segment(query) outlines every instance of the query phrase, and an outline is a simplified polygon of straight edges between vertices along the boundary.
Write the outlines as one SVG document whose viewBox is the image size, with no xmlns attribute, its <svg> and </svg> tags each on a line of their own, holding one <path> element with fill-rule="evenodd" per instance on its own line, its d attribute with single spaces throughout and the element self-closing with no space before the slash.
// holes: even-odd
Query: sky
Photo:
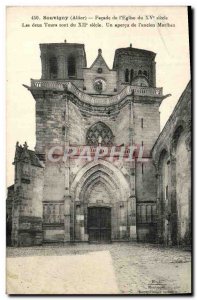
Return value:
<svg viewBox="0 0 197 300">
<path fill-rule="evenodd" d="M 41 79 L 41 67 L 39 43 L 63 43 L 65 39 L 69 43 L 83 43 L 85 46 L 88 68 L 97 57 L 98 49 L 101 48 L 103 57 L 110 68 L 112 68 L 115 49 L 120 48 L 129 47 L 130 43 L 135 48 L 147 49 L 156 53 L 156 77 L 157 87 L 163 87 L 163 93 L 173 95 L 163 101 L 160 107 L 161 125 L 162 129 L 173 110 L 178 100 L 190 79 L 189 49 L 187 11 L 186 7 L 90 7 L 9 7 L 7 10 L 7 36 L 6 45 L 7 61 L 6 66 L 7 90 L 6 105 L 7 127 L 7 186 L 13 184 L 14 180 L 14 168 L 12 164 L 14 157 L 16 140 L 23 144 L 26 140 L 30 149 L 34 149 L 35 145 L 35 101 L 29 91 L 23 87 L 23 84 L 30 85 L 30 78 L 37 79 Z M 44 22 L 61 24 L 68 23 L 65 21 L 43 21 L 43 16 L 50 17 L 61 16 L 69 18 L 75 16 L 86 17 L 92 19 L 82 20 L 89 25 L 85 27 L 70 27 L 71 23 L 77 24 L 75 20 L 68 22 L 69 27 L 45 27 Z M 164 23 L 175 24 L 175 27 L 139 27 L 139 23 L 144 24 L 157 24 L 156 16 L 169 18 Z M 95 15 L 104 18 L 111 17 L 129 16 L 137 19 L 128 21 L 114 20 L 95 20 Z M 129 24 L 129 27 L 114 28 L 115 23 L 122 24 Z M 96 24 L 99 22 L 103 27 L 90 27 L 91 22 Z M 42 24 L 42 27 L 34 27 L 32 23 Z M 106 23 L 111 23 L 113 27 L 106 27 Z M 132 22 L 136 24 L 136 27 L 131 27 Z M 138 19 L 139 16 L 143 17 L 143 21 Z M 149 18 L 154 15 L 154 19 Z"/>
</svg>

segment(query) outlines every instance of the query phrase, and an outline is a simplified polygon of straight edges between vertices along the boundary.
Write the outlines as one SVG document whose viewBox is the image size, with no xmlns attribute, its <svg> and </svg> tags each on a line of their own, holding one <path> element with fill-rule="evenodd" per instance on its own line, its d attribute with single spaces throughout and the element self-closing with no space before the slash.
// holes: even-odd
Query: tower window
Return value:
<svg viewBox="0 0 197 300">
<path fill-rule="evenodd" d="M 165 189 L 165 198 L 167 201 L 168 197 L 168 184 Z"/>
<path fill-rule="evenodd" d="M 138 75 L 142 75 L 142 71 L 140 69 L 138 72 Z"/>
<path fill-rule="evenodd" d="M 130 74 L 130 83 L 132 83 L 134 75 L 134 71 L 135 70 L 131 69 Z"/>
<path fill-rule="evenodd" d="M 125 82 L 129 82 L 129 70 L 127 68 L 125 71 Z"/>
<path fill-rule="evenodd" d="M 62 119 L 65 120 L 66 112 L 64 111 L 63 110 Z"/>
<path fill-rule="evenodd" d="M 98 73 L 102 73 L 103 69 L 102 71 L 102 68 L 98 68 L 97 71 Z"/>
<path fill-rule="evenodd" d="M 144 166 L 143 162 L 141 166 L 142 168 L 142 174 L 144 174 Z"/>
<path fill-rule="evenodd" d="M 68 77 L 75 77 L 76 75 L 76 62 L 74 57 L 72 56 L 71 55 L 68 59 Z"/>
<path fill-rule="evenodd" d="M 62 129 L 62 134 L 65 135 L 65 126 L 63 126 Z"/>
<path fill-rule="evenodd" d="M 141 128 L 143 128 L 143 118 L 141 118 Z"/>
<path fill-rule="evenodd" d="M 50 58 L 49 61 L 49 65 L 50 77 L 51 79 L 56 78 L 57 78 L 58 70 L 57 58 L 54 56 Z"/>
</svg>

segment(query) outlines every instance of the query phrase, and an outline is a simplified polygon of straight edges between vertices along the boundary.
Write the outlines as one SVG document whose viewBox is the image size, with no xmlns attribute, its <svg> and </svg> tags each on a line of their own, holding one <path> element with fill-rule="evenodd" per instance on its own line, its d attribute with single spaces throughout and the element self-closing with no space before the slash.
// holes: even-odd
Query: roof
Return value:
<svg viewBox="0 0 197 300">
<path fill-rule="evenodd" d="M 130 47 L 122 48 L 120 48 L 116 49 L 114 59 L 113 67 L 115 67 L 116 61 L 117 58 L 119 54 L 125 54 L 134 56 L 143 57 L 141 56 L 145 57 L 150 58 L 148 59 L 154 60 L 154 59 L 156 55 L 156 53 L 152 51 L 146 50 L 145 49 L 133 48 L 131 45 Z"/>
<path fill-rule="evenodd" d="M 40 43 L 41 47 L 42 45 L 47 46 L 63 46 L 61 45 L 68 46 L 79 46 L 83 48 L 85 47 L 85 45 L 80 43 L 69 43 L 66 42 L 62 43 Z"/>
<path fill-rule="evenodd" d="M 173 117 L 178 109 L 178 108 L 183 100 L 184 100 L 184 98 L 187 92 L 191 91 L 191 80 L 190 80 L 187 85 L 183 92 L 182 93 L 171 114 L 167 121 L 166 122 L 163 128 L 154 144 L 151 151 L 152 154 L 154 150 L 159 142 L 159 141 L 161 138 L 163 134 L 167 129 Z M 190 99 L 191 101 L 191 98 Z"/>
<path fill-rule="evenodd" d="M 14 184 L 13 184 L 6 189 L 10 190 L 14 190 Z"/>
<path fill-rule="evenodd" d="M 32 165 L 40 167 L 44 167 L 41 165 L 41 163 L 35 152 L 36 151 L 30 150 L 28 148 L 28 152 L 30 156 L 30 160 Z"/>
<path fill-rule="evenodd" d="M 73 51 L 72 48 L 76 48 L 76 49 L 78 48 L 79 50 L 79 48 L 83 50 L 85 61 L 85 66 L 87 66 L 87 62 L 85 49 L 85 45 L 80 43 L 69 43 L 66 42 L 62 43 L 42 43 L 38 44 L 40 45 L 41 52 L 43 48 L 44 50 L 48 49 L 50 51 L 52 50 L 53 52 L 53 48 L 58 48 L 63 49 L 63 50 L 67 48 L 71 48 L 71 51 Z"/>
<path fill-rule="evenodd" d="M 35 152 L 35 151 L 27 149 L 23 149 L 25 148 L 21 146 L 17 146 L 16 152 L 17 160 L 21 160 L 19 159 L 26 157 L 31 160 L 30 161 L 31 165 L 33 165 L 39 167 L 43 167 L 40 161 Z"/>
<path fill-rule="evenodd" d="M 107 64 L 102 55 L 102 50 L 100 49 L 98 49 L 98 54 L 96 58 L 92 64 L 89 69 L 92 69 L 94 66 L 95 65 L 98 63 L 100 65 L 104 65 L 109 71 L 110 69 Z"/>
</svg>

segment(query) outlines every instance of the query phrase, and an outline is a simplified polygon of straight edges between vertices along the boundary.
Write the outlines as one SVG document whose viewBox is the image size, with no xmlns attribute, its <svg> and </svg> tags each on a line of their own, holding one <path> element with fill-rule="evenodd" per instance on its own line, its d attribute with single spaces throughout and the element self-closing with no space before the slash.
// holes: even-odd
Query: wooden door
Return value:
<svg viewBox="0 0 197 300">
<path fill-rule="evenodd" d="M 88 208 L 88 225 L 89 241 L 92 242 L 110 242 L 111 240 L 111 210 L 110 208 L 102 207 L 90 207 L 92 208 Z"/>
</svg>

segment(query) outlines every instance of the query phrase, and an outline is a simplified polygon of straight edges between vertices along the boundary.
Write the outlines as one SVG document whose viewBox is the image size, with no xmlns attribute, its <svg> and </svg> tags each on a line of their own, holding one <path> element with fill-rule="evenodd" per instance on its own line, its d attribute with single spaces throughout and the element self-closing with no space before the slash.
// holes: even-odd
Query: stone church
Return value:
<svg viewBox="0 0 197 300">
<path fill-rule="evenodd" d="M 159 108 L 162 102 L 168 95 L 163 95 L 162 88 L 156 87 L 156 53 L 149 51 L 130 47 L 117 49 L 114 56 L 113 67 L 109 68 L 100 49 L 95 60 L 90 67 L 87 67 L 85 47 L 81 43 L 58 43 L 40 44 L 42 71 L 41 80 L 31 79 L 31 86 L 25 86 L 35 100 L 36 112 L 36 140 L 35 151 L 28 149 L 27 143 L 20 145 L 17 141 L 14 161 L 15 173 L 14 184 L 8 188 L 7 207 L 7 245 L 18 246 L 41 245 L 45 243 L 86 242 L 106 242 L 121 241 L 175 244 L 190 244 L 191 238 L 191 86 L 189 82 L 164 128 L 160 133 L 160 115 Z M 136 150 L 130 156 L 132 147 Z M 141 158 L 138 153 L 142 150 Z"/>
</svg>

